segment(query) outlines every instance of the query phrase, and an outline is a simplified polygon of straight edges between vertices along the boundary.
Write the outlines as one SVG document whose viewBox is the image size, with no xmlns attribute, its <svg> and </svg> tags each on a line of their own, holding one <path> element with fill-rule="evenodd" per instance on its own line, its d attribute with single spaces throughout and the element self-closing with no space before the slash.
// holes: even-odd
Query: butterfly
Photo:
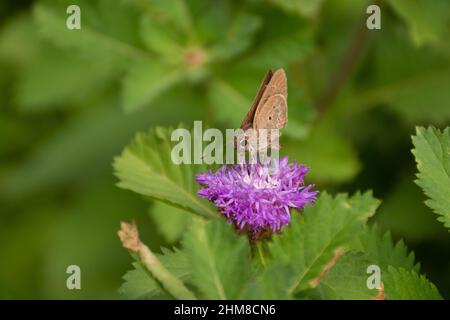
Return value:
<svg viewBox="0 0 450 320">
<path fill-rule="evenodd" d="M 278 130 L 285 127 L 288 119 L 287 106 L 287 78 L 284 69 L 279 69 L 274 72 L 270 70 L 267 72 L 261 84 L 257 94 L 249 110 L 244 118 L 240 127 L 245 132 L 250 129 L 251 134 L 246 134 L 244 138 L 238 142 L 248 148 L 251 145 L 255 146 L 258 141 L 258 149 L 262 149 L 272 147 L 277 147 L 277 143 L 272 139 L 277 139 L 279 135 L 275 137 L 271 136 L 271 130 Z M 262 133 L 262 129 L 266 129 L 267 140 L 257 141 L 258 136 Z"/>
</svg>

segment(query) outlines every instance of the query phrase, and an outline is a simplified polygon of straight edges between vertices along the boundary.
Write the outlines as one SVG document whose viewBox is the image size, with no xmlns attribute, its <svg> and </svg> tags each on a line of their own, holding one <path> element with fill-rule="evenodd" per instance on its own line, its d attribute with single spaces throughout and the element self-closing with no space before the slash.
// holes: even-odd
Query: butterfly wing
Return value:
<svg viewBox="0 0 450 320">
<path fill-rule="evenodd" d="M 261 107 L 257 109 L 253 123 L 256 130 L 261 129 L 280 129 L 284 127 L 287 123 L 287 104 L 285 96 L 280 94 L 276 94 L 269 97 L 265 104 Z"/>
<path fill-rule="evenodd" d="M 273 73 L 270 69 L 266 74 L 255 98 L 246 116 L 245 116 L 240 128 L 245 131 L 251 128 L 256 129 L 256 131 L 252 133 L 250 137 L 245 137 L 240 143 L 244 142 L 248 149 L 250 144 L 257 144 L 258 129 L 281 129 L 287 124 L 287 78 L 283 69 L 278 69 Z M 269 131 L 267 143 L 261 143 L 264 145 L 258 145 L 258 148 L 265 148 L 276 145 L 271 141 L 276 137 L 272 137 Z M 235 148 L 238 142 L 235 139 Z"/>
<path fill-rule="evenodd" d="M 256 129 L 281 129 L 286 125 L 288 116 L 287 113 L 287 78 L 283 69 L 278 69 L 273 75 L 266 87 L 265 91 L 264 91 L 254 115 L 253 126 Z"/>
<path fill-rule="evenodd" d="M 269 69 L 264 78 L 261 84 L 257 94 L 249 110 L 243 120 L 240 128 L 244 130 L 246 130 L 253 127 L 253 121 L 257 109 L 260 104 L 261 99 L 263 96 L 267 86 L 268 86 L 273 75 L 273 71 Z"/>
</svg>

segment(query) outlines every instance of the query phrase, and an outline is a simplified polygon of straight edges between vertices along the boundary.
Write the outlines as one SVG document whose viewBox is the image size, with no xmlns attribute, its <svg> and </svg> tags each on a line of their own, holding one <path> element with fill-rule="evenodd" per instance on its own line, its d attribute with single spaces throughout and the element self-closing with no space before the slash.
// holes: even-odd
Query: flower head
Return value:
<svg viewBox="0 0 450 320">
<path fill-rule="evenodd" d="M 234 224 L 237 229 L 248 232 L 254 239 L 268 233 L 278 232 L 291 221 L 290 208 L 303 209 L 306 204 L 315 202 L 318 191 L 311 191 L 314 185 L 304 185 L 304 177 L 309 169 L 304 165 L 295 163 L 288 164 L 288 158 L 284 157 L 279 162 L 277 169 L 273 170 L 269 164 L 239 164 L 231 166 L 224 165 L 214 173 L 210 171 L 207 173 L 197 174 L 196 181 L 203 186 L 198 192 L 199 196 L 212 201 L 229 222 Z"/>
</svg>

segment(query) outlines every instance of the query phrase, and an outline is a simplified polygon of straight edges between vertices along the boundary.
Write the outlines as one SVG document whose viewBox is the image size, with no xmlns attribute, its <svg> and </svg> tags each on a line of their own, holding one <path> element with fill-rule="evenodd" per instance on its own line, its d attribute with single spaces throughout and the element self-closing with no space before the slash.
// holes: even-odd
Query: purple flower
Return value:
<svg viewBox="0 0 450 320">
<path fill-rule="evenodd" d="M 222 214 L 239 230 L 247 232 L 255 239 L 263 235 L 279 231 L 290 222 L 290 208 L 303 209 L 306 204 L 315 202 L 318 191 L 311 191 L 314 185 L 305 186 L 304 177 L 308 170 L 307 166 L 295 163 L 289 164 L 288 158 L 284 157 L 279 162 L 278 169 L 273 171 L 268 164 L 239 164 L 231 166 L 224 165 L 214 173 L 210 172 L 196 175 L 196 181 L 204 187 L 198 191 L 198 195 L 213 202 Z"/>
</svg>

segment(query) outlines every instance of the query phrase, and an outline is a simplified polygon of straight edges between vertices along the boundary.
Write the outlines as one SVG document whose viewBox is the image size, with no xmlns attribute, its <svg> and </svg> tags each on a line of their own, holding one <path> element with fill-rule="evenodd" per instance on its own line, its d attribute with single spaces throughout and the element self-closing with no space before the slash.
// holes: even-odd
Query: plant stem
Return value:
<svg viewBox="0 0 450 320">
<path fill-rule="evenodd" d="M 262 246 L 262 242 L 258 242 L 256 245 L 256 246 L 258 253 L 260 259 L 263 266 L 266 267 L 266 264 L 263 251 Z"/>
</svg>

